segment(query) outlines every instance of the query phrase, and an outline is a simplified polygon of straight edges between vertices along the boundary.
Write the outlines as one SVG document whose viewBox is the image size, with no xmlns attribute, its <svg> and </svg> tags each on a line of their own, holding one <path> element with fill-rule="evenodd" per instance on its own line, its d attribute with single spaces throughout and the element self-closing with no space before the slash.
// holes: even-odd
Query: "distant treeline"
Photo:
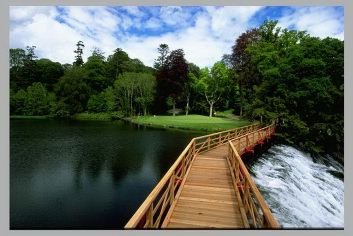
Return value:
<svg viewBox="0 0 353 236">
<path fill-rule="evenodd" d="M 131 59 L 120 47 L 107 57 L 98 48 L 92 51 L 86 62 L 83 61 L 84 45 L 81 41 L 76 44 L 75 59 L 72 64 L 62 64 L 46 59 L 37 59 L 34 46 L 23 49 L 10 49 L 10 112 L 14 115 L 49 115 L 59 118 L 67 118 L 77 113 L 86 112 L 108 112 L 119 117 L 152 114 L 164 114 L 168 111 L 174 114 L 178 111 L 212 115 L 217 111 L 234 109 L 236 115 L 267 122 L 273 120 L 278 120 L 280 134 L 289 141 L 293 142 L 314 153 L 329 153 L 343 156 L 344 72 L 344 44 L 341 40 L 330 38 L 323 39 L 312 37 L 305 32 L 278 28 L 276 21 L 267 21 L 259 27 L 246 31 L 236 39 L 232 50 L 210 68 L 201 68 L 186 60 L 183 49 L 170 51 L 168 45 L 162 43 L 158 49 L 159 54 L 153 68 L 146 66 L 138 59 Z"/>
</svg>

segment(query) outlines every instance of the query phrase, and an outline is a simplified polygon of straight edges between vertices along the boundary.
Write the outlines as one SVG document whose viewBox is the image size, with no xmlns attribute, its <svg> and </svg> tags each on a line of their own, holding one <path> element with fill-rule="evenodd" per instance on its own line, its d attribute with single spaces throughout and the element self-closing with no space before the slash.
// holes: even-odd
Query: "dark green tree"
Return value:
<svg viewBox="0 0 353 236">
<path fill-rule="evenodd" d="M 78 67 L 83 65 L 84 62 L 83 61 L 82 56 L 83 52 L 83 48 L 85 47 L 82 41 L 78 41 L 76 45 L 77 47 L 77 49 L 73 52 L 76 54 L 74 63 L 73 64 L 74 66 L 78 66 Z"/>
</svg>

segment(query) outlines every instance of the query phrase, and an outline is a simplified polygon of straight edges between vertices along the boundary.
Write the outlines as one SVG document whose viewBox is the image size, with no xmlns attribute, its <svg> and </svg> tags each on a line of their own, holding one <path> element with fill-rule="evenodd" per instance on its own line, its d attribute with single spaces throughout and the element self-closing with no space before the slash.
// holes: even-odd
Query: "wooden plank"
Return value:
<svg viewBox="0 0 353 236">
<path fill-rule="evenodd" d="M 213 203 L 217 203 L 224 204 L 233 205 L 233 206 L 237 204 L 234 201 L 220 200 L 207 199 L 201 198 L 185 197 L 180 196 L 179 199 L 194 201 L 201 202 Z"/>
<path fill-rule="evenodd" d="M 195 161 L 195 157 L 194 157 L 191 162 L 190 167 L 186 172 L 186 173 L 178 191 L 175 197 L 175 200 L 170 207 L 165 218 L 162 223 L 161 228 L 165 228 L 167 226 L 173 211 L 177 203 L 184 186 L 186 182 L 188 176 L 192 167 L 193 162 Z"/>
<path fill-rule="evenodd" d="M 196 220 L 192 220 L 188 219 L 188 220 L 175 219 L 171 219 L 170 223 L 180 223 L 192 225 L 199 226 L 199 228 L 238 228 L 240 227 L 241 229 L 241 225 L 228 224 L 222 223 L 213 223 L 215 222 L 209 223 Z"/>
<path fill-rule="evenodd" d="M 184 207 L 202 209 L 206 209 L 218 211 L 218 210 L 222 212 L 224 211 L 229 212 L 233 212 L 237 213 L 238 211 L 238 203 L 236 202 L 232 205 L 222 203 L 212 202 L 207 202 L 197 201 L 186 199 L 179 199 L 178 204 L 179 207 Z"/>
<path fill-rule="evenodd" d="M 197 191 L 198 190 L 214 191 L 219 192 L 229 192 L 234 191 L 230 188 L 220 188 L 208 186 L 197 186 L 189 185 L 185 184 L 184 187 L 185 191 L 186 190 L 188 189 Z"/>
<path fill-rule="evenodd" d="M 228 170 L 228 167 L 222 167 L 206 166 L 200 166 L 202 165 L 197 166 L 193 165 L 193 169 L 201 169 L 206 171 L 211 170 L 211 171 L 214 170 Z"/>
<path fill-rule="evenodd" d="M 220 200 L 233 201 L 237 201 L 235 195 L 230 195 L 232 194 L 225 195 L 214 193 L 208 193 L 204 192 L 202 193 L 198 192 L 198 193 L 193 192 L 189 192 L 183 191 L 184 192 L 180 195 L 183 197 L 201 198 L 206 199 Z"/>
<path fill-rule="evenodd" d="M 220 216 L 198 214 L 194 212 L 186 212 L 174 211 L 172 217 L 172 219 L 189 220 L 196 220 L 202 222 L 209 223 L 214 224 L 212 223 L 221 224 L 240 225 L 242 225 L 242 221 L 241 217 L 237 218 L 224 217 Z"/>
</svg>

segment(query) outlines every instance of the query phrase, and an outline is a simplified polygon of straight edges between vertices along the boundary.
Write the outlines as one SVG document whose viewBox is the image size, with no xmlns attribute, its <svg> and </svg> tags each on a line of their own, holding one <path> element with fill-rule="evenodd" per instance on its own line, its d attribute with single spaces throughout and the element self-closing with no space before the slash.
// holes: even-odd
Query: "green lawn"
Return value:
<svg viewBox="0 0 353 236">
<path fill-rule="evenodd" d="M 49 117 L 45 115 L 41 116 L 37 116 L 23 115 L 12 115 L 11 114 L 10 119 L 46 119 Z"/>
<path fill-rule="evenodd" d="M 157 127 L 172 128 L 178 128 L 194 130 L 213 131 L 217 131 L 230 129 L 248 125 L 249 125 L 253 122 L 243 119 L 236 120 L 225 118 L 215 117 L 211 117 L 199 115 L 189 115 L 187 116 L 183 115 L 178 116 L 147 116 L 133 117 L 131 122 L 140 124 L 153 126 Z"/>
</svg>

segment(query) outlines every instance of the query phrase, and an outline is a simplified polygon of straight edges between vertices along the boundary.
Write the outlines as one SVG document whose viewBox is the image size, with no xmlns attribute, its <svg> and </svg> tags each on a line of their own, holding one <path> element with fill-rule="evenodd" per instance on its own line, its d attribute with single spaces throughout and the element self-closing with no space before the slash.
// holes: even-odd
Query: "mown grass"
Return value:
<svg viewBox="0 0 353 236">
<path fill-rule="evenodd" d="M 157 127 L 170 128 L 176 128 L 193 130 L 212 131 L 218 131 L 230 129 L 245 126 L 253 123 L 245 119 L 240 119 L 236 120 L 225 118 L 215 117 L 211 117 L 199 115 L 189 115 L 187 116 L 183 115 L 178 116 L 148 116 L 132 117 L 131 122 L 139 124 Z"/>
</svg>

